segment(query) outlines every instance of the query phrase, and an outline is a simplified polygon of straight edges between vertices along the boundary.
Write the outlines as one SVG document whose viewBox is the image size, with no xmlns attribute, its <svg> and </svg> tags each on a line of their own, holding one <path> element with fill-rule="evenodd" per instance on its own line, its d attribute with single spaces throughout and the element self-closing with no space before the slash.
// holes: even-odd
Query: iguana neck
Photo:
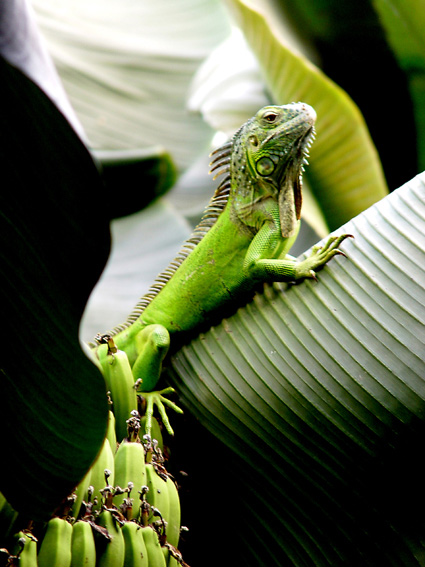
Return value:
<svg viewBox="0 0 425 567">
<path fill-rule="evenodd" d="M 265 213 L 267 208 L 263 205 L 271 200 L 279 204 L 281 233 L 283 238 L 291 237 L 296 231 L 301 214 L 302 198 L 302 182 L 301 178 L 309 147 L 314 136 L 314 127 L 315 114 L 312 108 L 302 103 L 295 103 L 282 107 L 265 107 L 254 117 L 241 127 L 234 139 L 230 164 L 231 188 L 229 199 L 232 203 L 234 214 L 245 226 L 257 231 L 259 220 L 265 217 L 258 212 Z"/>
</svg>

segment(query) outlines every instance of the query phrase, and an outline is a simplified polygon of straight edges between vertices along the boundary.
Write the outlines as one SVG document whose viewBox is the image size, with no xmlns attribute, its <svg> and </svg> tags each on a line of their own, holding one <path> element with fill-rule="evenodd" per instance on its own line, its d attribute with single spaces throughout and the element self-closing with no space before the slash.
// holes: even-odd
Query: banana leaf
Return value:
<svg viewBox="0 0 425 567">
<path fill-rule="evenodd" d="M 360 0 L 353 2 L 346 0 L 302 0 L 296 3 L 286 0 L 278 0 L 272 3 L 276 8 L 275 18 L 287 21 L 292 32 L 297 34 L 315 55 L 323 72 L 345 90 L 356 103 L 365 119 L 372 138 L 380 156 L 389 187 L 393 190 L 425 168 L 421 149 L 422 129 L 418 119 L 423 105 L 414 99 L 412 88 L 415 82 L 423 76 L 424 67 L 423 44 L 423 4 L 414 0 L 389 1 L 385 0 Z M 390 119 L 396 108 L 402 109 L 402 119 L 397 121 L 397 136 L 406 141 L 403 145 L 387 143 L 394 135 L 394 122 Z"/>
<path fill-rule="evenodd" d="M 406 132 L 408 141 L 407 149 L 417 160 L 419 170 L 423 170 L 425 166 L 425 113 L 424 109 L 425 89 L 425 54 L 424 50 L 425 38 L 424 28 L 425 20 L 425 14 L 422 2 L 415 0 L 395 0 L 388 2 L 381 0 L 373 0 L 372 3 L 399 66 L 405 76 L 410 95 L 410 104 L 413 108 L 413 115 L 415 126 L 415 135 L 409 137 L 409 131 Z M 410 120 L 408 103 L 404 103 L 403 108 L 403 121 L 408 127 Z M 391 90 L 398 81 L 398 77 L 392 73 L 389 78 L 391 82 Z M 409 163 L 409 157 L 403 154 L 402 161 Z M 397 151 L 395 155 L 399 161 L 401 156 Z M 395 105 L 401 104 L 399 100 L 394 99 Z M 405 128 L 401 137 L 405 137 Z M 384 89 L 387 94 L 388 89 Z"/>
<path fill-rule="evenodd" d="M 59 3 L 54 0 L 32 0 L 37 22 L 73 107 L 81 122 L 93 148 L 118 150 L 162 146 L 170 153 L 180 172 L 191 166 L 194 160 L 203 152 L 207 152 L 213 132 L 200 116 L 187 111 L 187 94 L 194 73 L 212 47 L 225 38 L 229 31 L 229 23 L 221 2 L 206 0 L 180 0 L 176 2 L 159 3 L 142 1 L 129 5 L 99 0 L 78 3 L 68 0 Z"/>
<path fill-rule="evenodd" d="M 194 468 L 205 488 L 211 480 L 203 471 L 214 470 L 214 508 L 202 513 L 199 492 L 195 532 L 214 530 L 225 506 L 226 524 L 212 559 L 204 556 L 202 565 L 213 565 L 218 556 L 222 565 L 229 565 L 224 547 L 230 537 L 240 565 L 272 565 L 333 566 L 337 565 L 398 566 L 423 565 L 424 501 L 422 462 L 425 426 L 425 177 L 423 173 L 337 230 L 355 236 L 341 245 L 348 256 L 335 258 L 319 274 L 318 281 L 307 281 L 299 285 L 272 284 L 237 313 L 198 337 L 173 356 L 168 373 L 170 382 L 177 388 L 183 404 L 197 419 L 199 428 L 205 428 L 220 441 L 202 463 L 202 469 Z M 192 461 L 200 456 L 191 446 Z"/>
</svg>

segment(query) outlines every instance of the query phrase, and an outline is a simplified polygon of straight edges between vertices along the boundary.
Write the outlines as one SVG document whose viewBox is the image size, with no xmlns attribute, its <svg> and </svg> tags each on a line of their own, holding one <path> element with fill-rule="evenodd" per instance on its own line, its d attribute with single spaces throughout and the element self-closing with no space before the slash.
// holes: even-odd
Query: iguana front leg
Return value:
<svg viewBox="0 0 425 567">
<path fill-rule="evenodd" d="M 163 361 L 168 351 L 170 343 L 170 337 L 168 331 L 164 326 L 157 324 L 153 324 L 145 327 L 136 335 L 136 348 L 138 355 L 136 360 L 132 368 L 133 375 L 136 381 L 136 385 L 137 391 L 141 393 L 146 401 L 146 433 L 150 436 L 154 406 L 157 407 L 167 430 L 172 436 L 173 432 L 164 407 L 166 405 L 179 413 L 183 413 L 179 407 L 163 396 L 174 392 L 174 388 L 169 388 L 159 391 L 153 391 L 161 375 Z"/>
<path fill-rule="evenodd" d="M 151 324 L 143 328 L 137 335 L 135 341 L 135 345 L 137 356 L 132 368 L 133 374 L 136 381 L 138 381 L 140 391 L 149 392 L 153 390 L 159 380 L 162 369 L 162 363 L 168 351 L 170 344 L 170 338 L 168 330 L 162 325 L 158 324 Z"/>
<path fill-rule="evenodd" d="M 246 276 L 261 281 L 296 281 L 307 278 L 316 279 L 316 271 L 320 269 L 331 259 L 337 255 L 346 255 L 338 247 L 350 234 L 345 234 L 338 236 L 332 236 L 323 247 L 315 246 L 310 256 L 302 261 L 295 260 L 287 256 L 283 257 L 273 257 L 280 246 L 285 250 L 289 249 L 294 239 L 282 239 L 279 228 L 272 221 L 264 224 L 254 238 L 246 254 L 243 268 Z"/>
<path fill-rule="evenodd" d="M 331 236 L 323 247 L 318 245 L 313 247 L 310 256 L 303 260 L 295 263 L 295 280 L 306 278 L 316 279 L 316 274 L 315 272 L 324 267 L 327 262 L 337 255 L 347 256 L 344 252 L 339 249 L 340 244 L 347 238 L 353 238 L 352 234 L 343 234 L 338 236 Z"/>
</svg>

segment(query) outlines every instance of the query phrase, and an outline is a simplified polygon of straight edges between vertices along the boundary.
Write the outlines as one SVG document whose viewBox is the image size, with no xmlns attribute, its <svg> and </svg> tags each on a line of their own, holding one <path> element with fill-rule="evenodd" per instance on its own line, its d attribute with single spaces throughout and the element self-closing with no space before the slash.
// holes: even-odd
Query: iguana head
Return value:
<svg viewBox="0 0 425 567">
<path fill-rule="evenodd" d="M 283 237 L 289 237 L 294 233 L 301 213 L 302 193 L 302 174 L 309 147 L 314 137 L 314 125 L 317 115 L 312 107 L 304 103 L 294 103 L 282 106 L 267 106 L 258 111 L 256 115 L 242 126 L 233 138 L 230 168 L 232 188 L 238 194 L 234 196 L 239 216 L 243 219 L 248 217 L 250 207 L 259 206 L 268 199 L 278 200 L 281 232 Z"/>
</svg>

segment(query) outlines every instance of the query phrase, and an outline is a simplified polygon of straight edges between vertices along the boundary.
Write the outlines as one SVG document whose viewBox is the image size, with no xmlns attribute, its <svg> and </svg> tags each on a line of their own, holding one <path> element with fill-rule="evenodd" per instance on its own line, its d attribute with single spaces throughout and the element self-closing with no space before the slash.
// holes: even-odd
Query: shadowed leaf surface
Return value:
<svg viewBox="0 0 425 567">
<path fill-rule="evenodd" d="M 173 185 L 176 179 L 176 169 L 169 154 L 159 147 L 155 147 L 143 150 L 96 150 L 92 152 L 95 159 L 99 164 L 105 189 L 104 193 L 105 205 L 107 205 L 110 218 L 113 219 L 136 213 L 146 207 L 153 201 L 167 192 Z M 126 197 L 122 199 L 124 190 Z"/>
<path fill-rule="evenodd" d="M 103 268 L 109 252 L 109 230 L 98 172 L 87 150 L 65 119 L 42 91 L 17 70 L 1 59 L 0 125 L 2 133 L 0 148 L 3 193 L 0 217 L 2 241 L 1 256 L 2 349 L 0 366 L 2 387 L 0 421 L 2 456 L 0 489 L 16 509 L 34 518 L 46 518 L 81 478 L 97 454 L 106 428 L 107 407 L 103 377 L 94 365 L 83 354 L 78 341 L 79 322 L 87 299 Z"/>
</svg>

